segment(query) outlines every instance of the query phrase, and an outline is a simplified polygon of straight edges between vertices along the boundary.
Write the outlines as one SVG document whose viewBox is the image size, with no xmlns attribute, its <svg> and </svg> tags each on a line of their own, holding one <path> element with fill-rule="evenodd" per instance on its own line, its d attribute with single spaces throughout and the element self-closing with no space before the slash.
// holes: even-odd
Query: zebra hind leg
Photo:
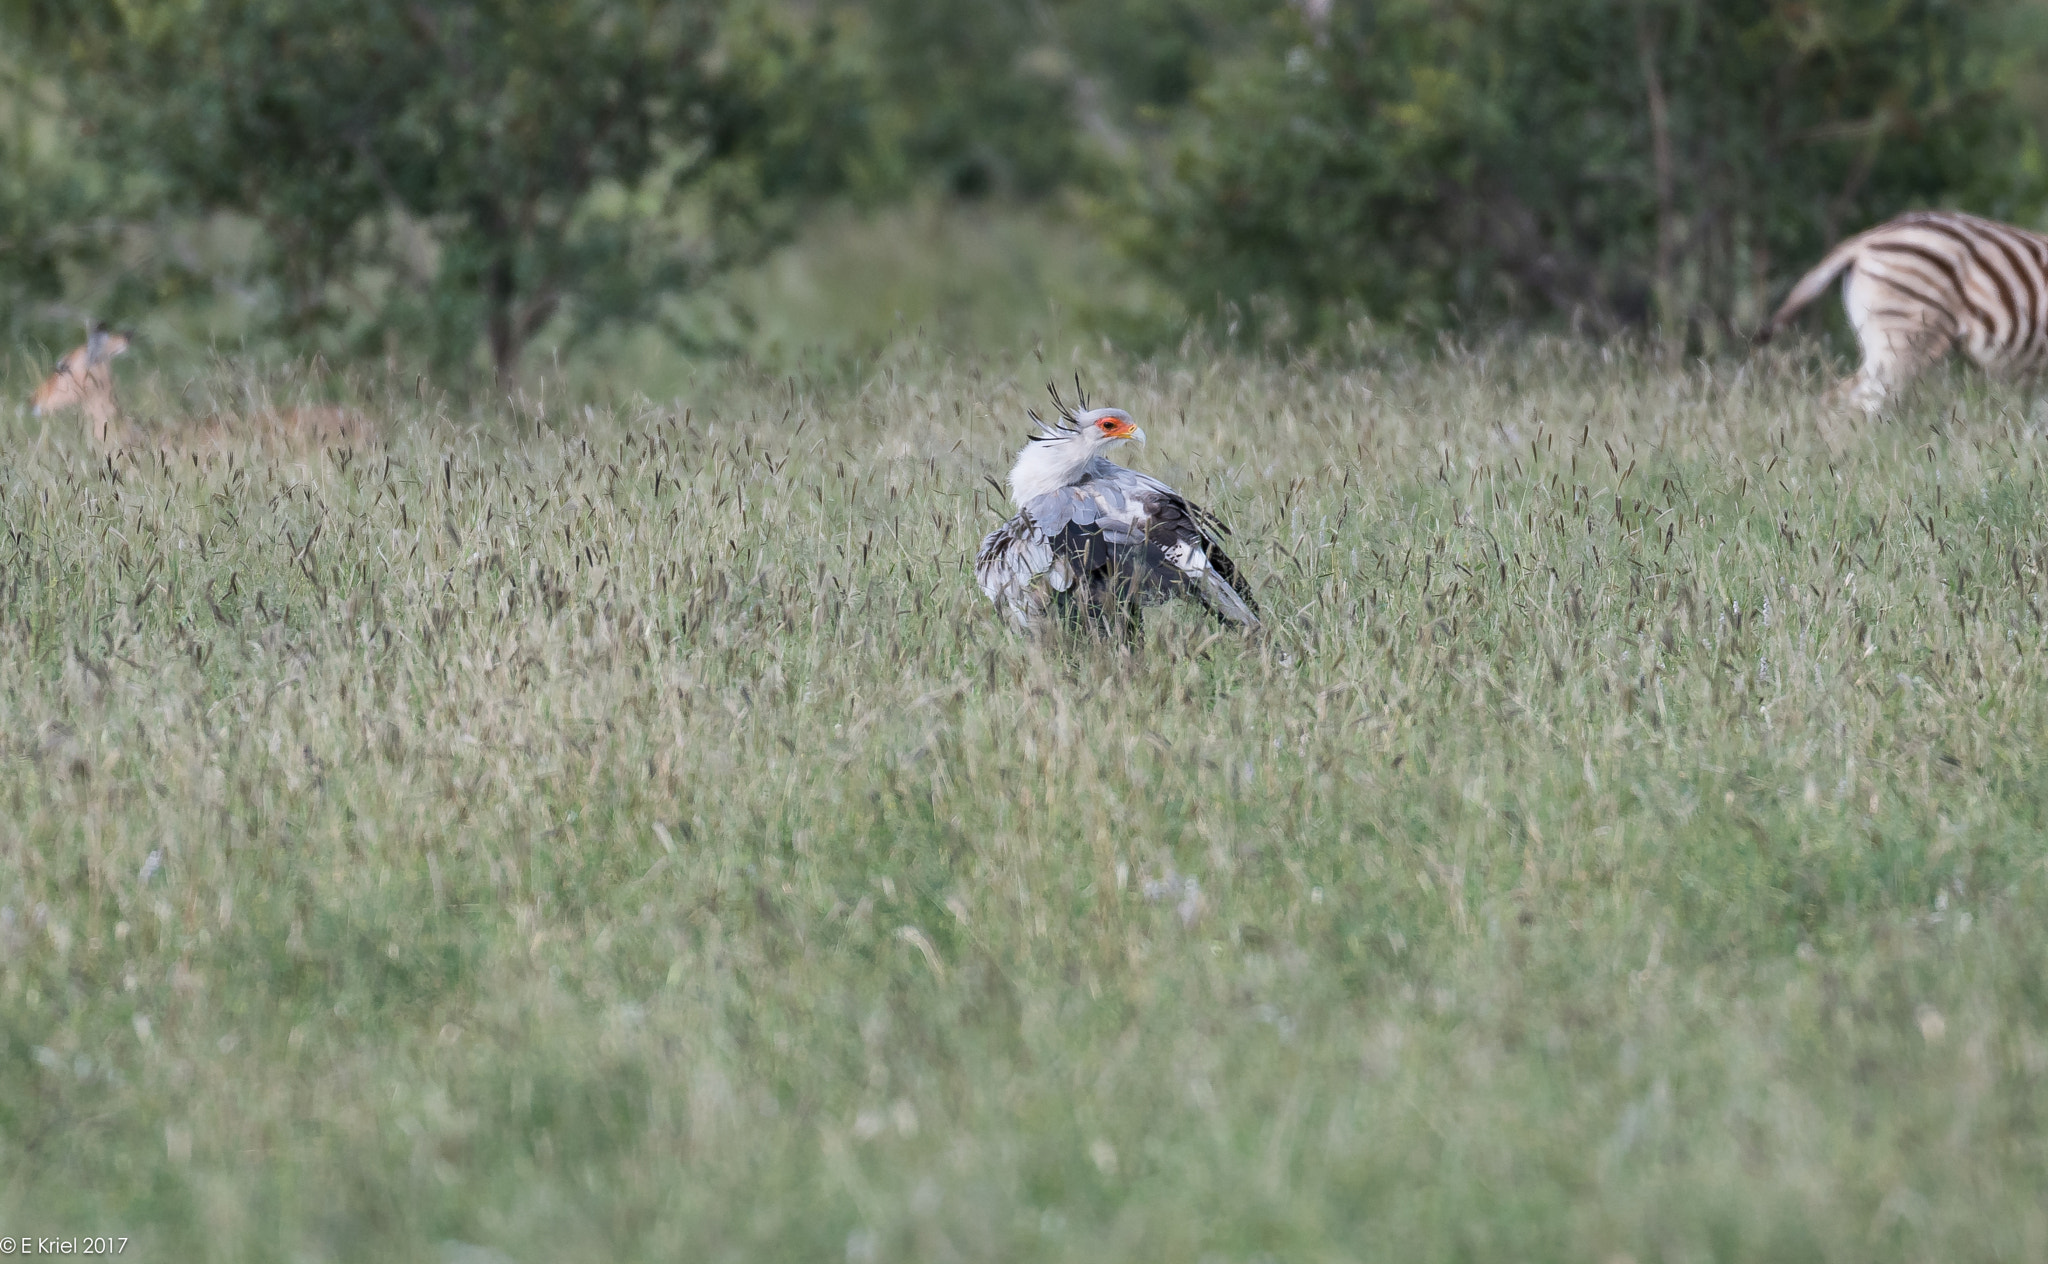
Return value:
<svg viewBox="0 0 2048 1264">
<path fill-rule="evenodd" d="M 1835 389 L 1840 402 L 1860 410 L 1868 416 L 1875 416 L 1896 400 L 1904 387 L 1928 368 L 1945 357 L 1950 347 L 1949 339 L 1926 338 L 1887 348 L 1873 355 L 1866 349 L 1862 367 Z"/>
<path fill-rule="evenodd" d="M 1873 416 L 1878 413 L 1916 376 L 1945 357 L 1956 343 L 1955 317 L 1916 298 L 1897 291 L 1860 271 L 1852 272 L 1843 287 L 1844 308 L 1855 331 L 1861 354 L 1860 369 L 1837 388 L 1843 402 Z"/>
<path fill-rule="evenodd" d="M 1889 392 L 1887 385 L 1881 375 L 1870 373 L 1867 366 L 1842 382 L 1836 387 L 1836 394 L 1841 403 L 1859 410 L 1868 416 L 1874 416 L 1881 412 Z"/>
</svg>

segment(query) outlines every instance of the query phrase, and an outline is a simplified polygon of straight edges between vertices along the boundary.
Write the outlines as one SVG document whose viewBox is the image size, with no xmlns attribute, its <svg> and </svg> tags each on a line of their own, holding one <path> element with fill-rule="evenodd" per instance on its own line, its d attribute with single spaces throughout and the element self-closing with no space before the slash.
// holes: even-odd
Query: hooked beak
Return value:
<svg viewBox="0 0 2048 1264">
<path fill-rule="evenodd" d="M 1140 427 L 1133 427 L 1131 434 L 1127 437 L 1130 441 L 1142 444 L 1146 443 L 1146 436 L 1144 430 Z"/>
</svg>

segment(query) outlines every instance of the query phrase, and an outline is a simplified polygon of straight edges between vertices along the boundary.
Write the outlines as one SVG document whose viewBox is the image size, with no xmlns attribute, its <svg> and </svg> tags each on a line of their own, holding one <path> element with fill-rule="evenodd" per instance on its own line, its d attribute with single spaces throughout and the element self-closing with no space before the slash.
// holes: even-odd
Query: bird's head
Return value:
<svg viewBox="0 0 2048 1264">
<path fill-rule="evenodd" d="M 1142 443 L 1146 440 L 1143 430 L 1137 426 L 1127 412 L 1113 408 L 1102 408 L 1083 411 L 1075 415 L 1073 420 L 1077 434 L 1093 448 L 1099 450 L 1133 441 Z"/>
<path fill-rule="evenodd" d="M 1115 408 L 1089 408 L 1085 394 L 1080 392 L 1077 378 L 1078 405 L 1069 405 L 1061 396 L 1056 385 L 1048 388 L 1057 411 L 1056 419 L 1049 424 L 1034 411 L 1031 415 L 1041 428 L 1041 433 L 1030 437 L 1035 441 L 1063 441 L 1077 444 L 1093 454 L 1127 442 L 1145 442 L 1145 434 L 1126 411 Z"/>
<path fill-rule="evenodd" d="M 1133 440 L 1143 443 L 1145 436 L 1126 411 L 1113 408 L 1089 408 L 1083 396 L 1075 407 L 1068 405 L 1055 386 L 1049 390 L 1058 413 L 1050 421 L 1033 411 L 1030 415 L 1040 428 L 1020 452 L 1008 482 L 1012 500 L 1021 507 L 1036 497 L 1086 478 L 1094 464 L 1108 449 Z"/>
</svg>

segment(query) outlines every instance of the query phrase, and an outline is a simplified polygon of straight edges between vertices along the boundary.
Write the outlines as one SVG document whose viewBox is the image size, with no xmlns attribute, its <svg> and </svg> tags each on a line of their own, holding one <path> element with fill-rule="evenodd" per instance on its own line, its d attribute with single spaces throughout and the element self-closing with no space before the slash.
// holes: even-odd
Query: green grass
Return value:
<svg viewBox="0 0 2048 1264">
<path fill-rule="evenodd" d="M 591 1261 L 632 1260 L 2038 1260 L 2048 1255 L 2048 765 L 2048 508 L 2043 433 L 2020 396 L 1960 374 L 1879 423 L 1819 410 L 1820 379 L 1788 359 L 1677 369 L 1570 343 L 1529 343 L 1358 370 L 1224 358 L 1080 364 L 1096 396 L 1131 409 L 1153 438 L 1133 459 L 1221 512 L 1272 622 L 1250 641 L 1162 610 L 1140 655 L 1014 640 L 975 591 L 968 563 L 1044 375 L 909 344 L 851 385 L 733 376 L 682 405 L 456 411 L 402 394 L 375 402 L 391 447 L 341 467 L 108 468 L 62 426 L 6 421 L 0 490 L 0 1233 L 127 1233 L 140 1260 Z M 139 412 L 175 413 L 177 391 L 144 392 Z"/>
</svg>

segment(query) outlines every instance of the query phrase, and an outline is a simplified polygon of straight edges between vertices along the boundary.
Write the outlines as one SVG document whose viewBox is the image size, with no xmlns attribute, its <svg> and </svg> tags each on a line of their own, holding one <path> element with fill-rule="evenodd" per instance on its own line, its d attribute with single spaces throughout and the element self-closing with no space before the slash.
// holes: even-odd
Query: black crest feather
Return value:
<svg viewBox="0 0 2048 1264">
<path fill-rule="evenodd" d="M 1077 372 L 1075 376 L 1075 393 L 1078 402 L 1072 406 L 1063 398 L 1056 382 L 1048 382 L 1047 390 L 1056 410 L 1054 421 L 1049 422 L 1035 409 L 1027 409 L 1027 415 L 1041 428 L 1041 433 L 1026 436 L 1032 442 L 1070 438 L 1080 429 L 1078 414 L 1090 408 Z"/>
<path fill-rule="evenodd" d="M 1077 413 L 1088 410 L 1089 406 L 1087 395 L 1076 372 L 1074 380 L 1075 392 L 1077 403 L 1070 406 L 1062 397 L 1057 383 L 1049 382 L 1046 388 L 1062 421 L 1071 427 L 1078 427 Z"/>
<path fill-rule="evenodd" d="M 1057 383 L 1049 382 L 1047 388 L 1056 412 L 1054 421 L 1049 422 L 1035 409 L 1027 410 L 1027 414 L 1041 429 L 1041 433 L 1028 436 L 1031 441 L 1038 441 L 1068 438 L 1078 431 L 1080 424 L 1077 414 L 1088 409 L 1087 398 L 1077 373 L 1075 377 L 1075 392 L 1078 403 L 1071 406 L 1062 396 Z"/>
</svg>

